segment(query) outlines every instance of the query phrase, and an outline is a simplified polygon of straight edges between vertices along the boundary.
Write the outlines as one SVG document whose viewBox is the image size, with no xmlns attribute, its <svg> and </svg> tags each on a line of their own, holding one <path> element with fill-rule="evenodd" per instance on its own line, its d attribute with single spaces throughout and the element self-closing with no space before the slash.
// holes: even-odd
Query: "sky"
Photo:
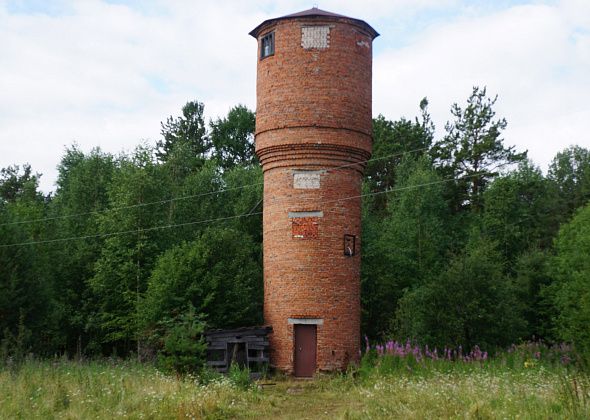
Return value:
<svg viewBox="0 0 590 420">
<path fill-rule="evenodd" d="M 413 119 L 419 112 L 419 101 L 427 96 L 438 139 L 443 136 L 453 102 L 463 106 L 474 86 L 486 86 L 489 96 L 499 95 L 494 110 L 508 121 L 503 143 L 529 152 L 529 156 L 544 172 L 557 152 L 573 144 L 589 148 L 590 97 L 590 0 L 534 1 L 401 0 L 307 1 L 236 0 L 194 1 L 0 0 L 0 167 L 29 163 L 41 176 L 40 189 L 46 193 L 54 191 L 58 165 L 66 147 L 76 144 L 86 153 L 96 146 L 107 152 L 131 151 L 140 143 L 154 144 L 160 135 L 160 122 L 179 114 L 187 100 L 203 101 L 207 119 L 225 116 L 231 107 L 241 103 L 254 110 L 257 54 L 256 40 L 247 34 L 263 20 L 317 7 L 325 10 L 365 20 L 381 34 L 373 43 L 373 114 L 396 120 L 402 117 Z"/>
</svg>

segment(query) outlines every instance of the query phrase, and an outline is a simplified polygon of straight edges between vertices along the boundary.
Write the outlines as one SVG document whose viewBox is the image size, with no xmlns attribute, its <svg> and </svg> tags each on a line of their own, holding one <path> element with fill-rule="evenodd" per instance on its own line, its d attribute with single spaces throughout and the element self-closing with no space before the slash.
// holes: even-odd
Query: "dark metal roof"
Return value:
<svg viewBox="0 0 590 420">
<path fill-rule="evenodd" d="M 313 16 L 325 16 L 341 18 L 349 18 L 349 17 L 342 15 L 322 10 L 314 6 L 313 8 L 299 12 L 291 14 L 279 18 L 277 19 L 290 18 L 298 17 Z"/>
<path fill-rule="evenodd" d="M 265 26 L 281 20 L 312 17 L 321 17 L 337 19 L 346 19 L 352 21 L 365 28 L 371 35 L 373 39 L 380 35 L 378 32 L 363 20 L 358 19 L 322 10 L 315 7 L 314 8 L 291 14 L 276 18 L 266 20 L 260 24 L 249 33 L 252 37 L 258 38 L 258 35 L 261 29 Z"/>
<path fill-rule="evenodd" d="M 204 335 L 208 337 L 212 336 L 221 335 L 244 335 L 248 333 L 255 334 L 264 334 L 268 333 L 272 331 L 272 327 L 267 325 L 263 325 L 261 326 L 241 327 L 230 329 L 220 329 L 208 330 L 204 332 Z"/>
</svg>

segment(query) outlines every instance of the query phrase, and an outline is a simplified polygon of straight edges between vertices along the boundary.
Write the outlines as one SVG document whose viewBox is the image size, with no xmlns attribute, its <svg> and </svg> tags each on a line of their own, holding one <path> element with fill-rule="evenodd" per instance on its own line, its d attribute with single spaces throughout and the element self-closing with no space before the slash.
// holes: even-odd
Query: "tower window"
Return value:
<svg viewBox="0 0 590 420">
<path fill-rule="evenodd" d="M 262 59 L 269 56 L 274 55 L 274 32 L 270 32 L 261 38 L 261 56 L 260 58 Z"/>
</svg>

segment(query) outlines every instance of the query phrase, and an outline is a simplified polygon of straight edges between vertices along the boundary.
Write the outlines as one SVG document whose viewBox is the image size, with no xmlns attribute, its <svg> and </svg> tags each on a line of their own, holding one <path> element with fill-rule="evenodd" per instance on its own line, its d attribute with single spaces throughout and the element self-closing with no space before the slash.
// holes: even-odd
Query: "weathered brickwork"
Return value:
<svg viewBox="0 0 590 420">
<path fill-rule="evenodd" d="M 315 217 L 304 217 L 302 218 L 296 218 L 292 219 L 292 237 L 295 239 L 318 239 L 319 235 L 319 218 Z"/>
<path fill-rule="evenodd" d="M 258 39 L 274 30 L 275 54 L 258 61 L 257 85 L 256 152 L 262 163 L 264 174 L 263 244 L 264 260 L 264 322 L 274 328 L 271 337 L 271 365 L 292 374 L 294 358 L 294 326 L 289 320 L 305 318 L 323 320 L 317 327 L 317 370 L 343 370 L 349 363 L 358 361 L 360 346 L 360 311 L 361 183 L 364 163 L 371 155 L 371 91 L 372 41 L 376 34 L 366 23 L 354 19 L 328 16 L 314 16 L 272 20 L 256 32 Z M 355 256 L 345 256 L 344 234 L 356 235 Z M 322 47 L 322 31 L 305 33 L 308 27 L 326 28 L 326 47 Z M 292 217 L 298 212 L 321 212 L 321 217 Z M 299 184 L 294 180 L 297 173 L 301 174 Z M 320 45 L 307 49 L 303 45 Z"/>
</svg>

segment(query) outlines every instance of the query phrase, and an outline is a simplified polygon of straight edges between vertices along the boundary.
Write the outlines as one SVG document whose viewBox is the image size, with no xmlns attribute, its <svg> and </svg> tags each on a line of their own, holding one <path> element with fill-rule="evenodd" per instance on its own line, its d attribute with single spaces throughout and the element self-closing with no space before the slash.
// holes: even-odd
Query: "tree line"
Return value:
<svg viewBox="0 0 590 420">
<path fill-rule="evenodd" d="M 262 174 L 252 145 L 256 115 L 244 106 L 235 106 L 226 116 L 205 122 L 203 103 L 190 100 L 179 115 L 161 123 L 161 137 L 154 147 L 143 143 L 132 152 L 115 155 L 96 149 L 84 154 L 76 145 L 67 148 L 59 164 L 55 193 L 44 195 L 38 189 L 39 176 L 28 164 L 0 169 L 0 356 L 67 354 L 71 356 L 133 355 L 143 358 L 173 359 L 174 352 L 195 350 L 203 328 L 224 328 L 262 324 Z M 590 169 L 590 150 L 574 145 L 556 154 L 546 175 L 528 159 L 526 152 L 504 145 L 503 132 L 508 122 L 494 113 L 496 98 L 488 96 L 485 88 L 475 87 L 464 105 L 453 104 L 444 135 L 437 140 L 425 98 L 420 104 L 418 118 L 391 121 L 380 115 L 373 120 L 374 144 L 363 182 L 362 287 L 362 330 L 369 338 L 409 339 L 432 346 L 456 345 L 498 348 L 527 339 L 574 342 L 581 349 L 590 347 Z"/>
</svg>

